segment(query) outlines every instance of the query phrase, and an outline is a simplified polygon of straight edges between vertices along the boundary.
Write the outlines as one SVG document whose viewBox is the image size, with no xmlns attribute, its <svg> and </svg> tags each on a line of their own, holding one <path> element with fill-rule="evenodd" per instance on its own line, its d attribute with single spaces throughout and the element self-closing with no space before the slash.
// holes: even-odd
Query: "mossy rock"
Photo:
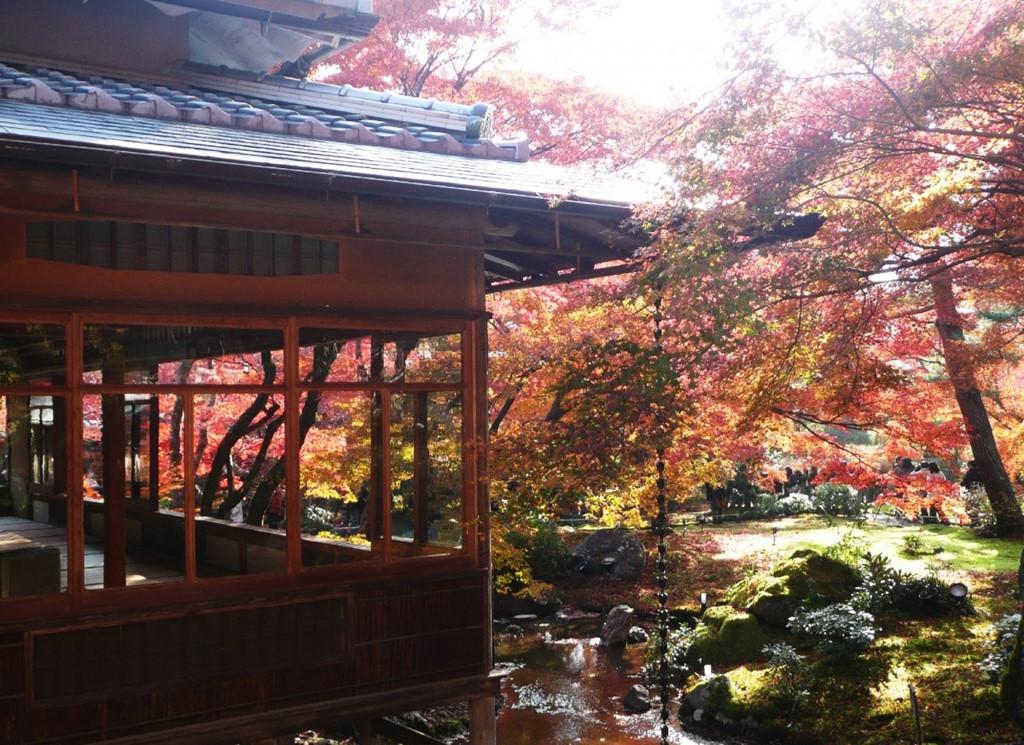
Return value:
<svg viewBox="0 0 1024 745">
<path fill-rule="evenodd" d="M 791 556 L 775 565 L 770 573 L 749 578 L 732 586 L 726 596 L 726 600 L 735 607 L 746 609 L 764 623 L 785 628 L 789 618 L 801 605 L 820 607 L 848 599 L 858 584 L 859 579 L 855 571 L 847 565 L 809 549 L 803 549 L 794 552 Z"/>
<path fill-rule="evenodd" d="M 1014 644 L 1006 669 L 1001 677 L 1000 684 L 1000 696 L 1003 709 L 1018 722 L 1024 722 L 1024 697 L 1022 693 L 1020 684 L 1021 672 L 1021 651 L 1020 633 Z"/>
<path fill-rule="evenodd" d="M 715 606 L 707 610 L 694 632 L 694 636 L 685 657 L 687 663 L 696 668 L 701 664 L 730 664 L 755 660 L 760 657 L 762 648 L 768 640 L 755 617 L 748 613 L 728 606 Z"/>
</svg>

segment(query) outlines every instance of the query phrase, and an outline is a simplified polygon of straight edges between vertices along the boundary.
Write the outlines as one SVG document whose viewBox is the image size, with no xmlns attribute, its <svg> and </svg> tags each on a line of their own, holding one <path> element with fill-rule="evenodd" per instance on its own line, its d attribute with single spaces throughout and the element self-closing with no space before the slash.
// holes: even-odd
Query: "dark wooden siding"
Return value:
<svg viewBox="0 0 1024 745">
<path fill-rule="evenodd" d="M 220 607 L 176 608 L 171 616 L 97 617 L 64 629 L 31 629 L 0 635 L 0 742 L 18 745 L 25 743 L 78 743 L 323 701 L 340 700 L 334 716 L 344 716 L 344 698 L 425 683 L 489 673 L 484 653 L 486 574 L 474 571 L 445 578 L 383 580 L 317 592 L 307 588 L 300 596 L 267 597 L 240 609 L 237 602 Z M 403 708 L 399 696 L 392 701 L 396 710 Z"/>
</svg>

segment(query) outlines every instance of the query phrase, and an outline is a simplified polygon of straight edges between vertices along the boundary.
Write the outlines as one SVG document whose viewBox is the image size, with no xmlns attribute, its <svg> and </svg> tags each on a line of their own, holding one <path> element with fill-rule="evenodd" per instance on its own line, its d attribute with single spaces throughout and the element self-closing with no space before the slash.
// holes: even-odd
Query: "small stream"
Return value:
<svg viewBox="0 0 1024 745">
<path fill-rule="evenodd" d="M 522 635 L 496 633 L 496 659 L 499 667 L 508 673 L 502 684 L 504 702 L 497 724 L 499 745 L 568 745 L 572 743 L 604 743 L 608 745 L 660 745 L 660 721 L 656 708 L 643 715 L 628 714 L 623 709 L 621 699 L 633 685 L 641 681 L 643 644 L 620 649 L 610 649 L 599 646 L 596 624 L 539 623 L 529 625 Z M 672 745 L 725 745 L 680 730 L 673 709 L 671 739 Z"/>
</svg>

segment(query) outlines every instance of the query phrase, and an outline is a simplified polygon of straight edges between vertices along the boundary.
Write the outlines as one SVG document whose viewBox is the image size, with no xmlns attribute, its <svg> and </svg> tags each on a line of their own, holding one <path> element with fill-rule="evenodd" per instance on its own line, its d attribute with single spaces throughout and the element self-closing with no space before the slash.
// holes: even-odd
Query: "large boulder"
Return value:
<svg viewBox="0 0 1024 745">
<path fill-rule="evenodd" d="M 694 631 L 694 636 L 685 655 L 685 662 L 697 670 L 701 664 L 731 664 L 756 660 L 761 656 L 761 651 L 768 640 L 755 617 L 746 611 L 738 610 L 730 606 L 716 606 L 708 609 Z"/>
<path fill-rule="evenodd" d="M 644 713 L 650 710 L 652 706 L 651 702 L 649 689 L 643 685 L 637 684 L 632 687 L 623 699 L 623 706 L 626 711 L 633 713 Z"/>
<path fill-rule="evenodd" d="M 629 606 L 624 604 L 613 607 L 609 612 L 602 627 L 600 635 L 601 643 L 606 646 L 625 646 L 633 620 L 634 610 Z"/>
<path fill-rule="evenodd" d="M 845 564 L 808 549 L 796 551 L 787 559 L 780 562 L 767 574 L 759 574 L 735 584 L 727 593 L 726 600 L 733 606 L 746 609 L 764 623 L 784 628 L 789 619 L 801 605 L 806 604 L 813 607 L 818 607 L 847 600 L 858 584 L 858 577 L 854 570 Z"/>
<path fill-rule="evenodd" d="M 585 574 L 607 574 L 616 580 L 634 581 L 642 575 L 646 564 L 646 551 L 642 543 L 622 528 L 598 530 L 590 534 L 571 551 L 570 555 L 578 571 Z"/>
<path fill-rule="evenodd" d="M 728 704 L 732 697 L 731 687 L 729 678 L 724 675 L 718 675 L 701 681 L 688 692 L 684 698 L 682 704 L 684 710 L 690 713 L 701 711 L 716 710 Z"/>
</svg>

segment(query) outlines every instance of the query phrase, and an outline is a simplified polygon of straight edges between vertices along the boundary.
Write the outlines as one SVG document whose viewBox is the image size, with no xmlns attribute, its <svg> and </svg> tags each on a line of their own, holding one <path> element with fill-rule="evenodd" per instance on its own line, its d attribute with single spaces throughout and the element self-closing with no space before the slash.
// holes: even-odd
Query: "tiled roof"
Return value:
<svg viewBox="0 0 1024 745">
<path fill-rule="evenodd" d="M 134 117 L 183 122 L 255 132 L 293 135 L 318 140 L 381 146 L 430 153 L 522 161 L 529 158 L 527 140 L 503 141 L 491 136 L 491 107 L 481 104 L 468 106 L 288 78 L 257 80 L 190 70 L 187 84 L 176 85 L 163 82 L 131 82 L 99 74 L 81 75 L 24 64 L 0 64 L 0 99 L 126 115 Z"/>
<path fill-rule="evenodd" d="M 65 85 L 65 92 L 3 76 L 0 85 L 0 155 L 8 142 L 14 155 L 32 157 L 29 145 L 52 146 L 92 153 L 108 153 L 121 164 L 131 156 L 176 163 L 175 169 L 187 171 L 187 164 L 215 164 L 226 171 L 234 167 L 249 173 L 312 175 L 326 183 L 339 179 L 403 187 L 480 192 L 491 201 L 503 196 L 538 202 L 563 199 L 576 204 L 613 205 L 619 209 L 655 196 L 646 186 L 619 179 L 595 177 L 592 173 L 545 164 L 445 155 L 427 148 L 403 149 L 365 146 L 357 137 L 312 137 L 300 141 L 291 135 L 309 123 L 258 111 L 249 117 L 279 121 L 277 126 L 212 127 L 203 125 L 223 110 L 192 99 L 174 104 L 125 89 L 117 97 L 102 88 Z M 128 117 L 113 110 L 138 114 Z"/>
</svg>

